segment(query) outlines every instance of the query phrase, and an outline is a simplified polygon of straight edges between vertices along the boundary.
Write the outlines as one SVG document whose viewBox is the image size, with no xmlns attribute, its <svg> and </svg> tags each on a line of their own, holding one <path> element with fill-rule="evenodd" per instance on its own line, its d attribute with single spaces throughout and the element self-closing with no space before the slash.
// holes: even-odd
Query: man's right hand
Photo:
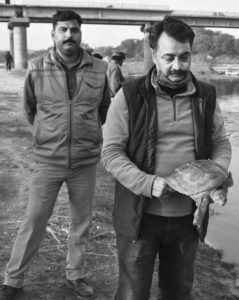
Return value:
<svg viewBox="0 0 239 300">
<path fill-rule="evenodd" d="M 152 192 L 152 196 L 158 198 L 164 193 L 167 192 L 175 192 L 175 190 L 168 185 L 162 177 L 157 176 L 154 181 L 153 183 Z"/>
</svg>

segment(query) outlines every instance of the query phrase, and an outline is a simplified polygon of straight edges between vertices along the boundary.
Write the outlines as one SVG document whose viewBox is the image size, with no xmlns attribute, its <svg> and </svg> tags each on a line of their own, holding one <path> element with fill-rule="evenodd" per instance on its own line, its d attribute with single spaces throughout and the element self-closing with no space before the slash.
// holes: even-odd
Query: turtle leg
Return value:
<svg viewBox="0 0 239 300">
<path fill-rule="evenodd" d="M 203 220 L 206 213 L 209 205 L 210 203 L 210 199 L 208 195 L 204 195 L 199 199 L 197 198 L 195 202 L 196 202 L 198 207 L 197 208 L 194 214 L 193 226 L 194 225 L 196 226 L 198 230 L 202 230 Z"/>
<path fill-rule="evenodd" d="M 210 197 L 214 203 L 218 205 L 219 206 L 223 206 L 225 205 L 227 201 L 227 197 L 228 189 L 229 187 L 233 186 L 233 181 L 231 173 L 229 172 L 228 178 L 226 180 L 222 185 L 214 189 L 210 192 Z"/>
<path fill-rule="evenodd" d="M 227 195 L 228 189 L 226 188 L 221 187 L 216 189 L 215 189 L 210 192 L 210 198 L 212 199 L 213 203 L 217 204 L 219 206 L 224 206 L 226 204 L 227 200 Z"/>
<path fill-rule="evenodd" d="M 197 200 L 199 200 L 199 204 L 196 200 L 196 202 L 198 205 L 198 206 L 194 214 L 193 226 L 194 225 L 195 225 L 198 233 L 198 236 L 201 242 L 203 242 L 206 233 L 205 230 L 206 230 L 204 224 L 205 226 L 204 218 L 209 214 L 207 214 L 209 207 L 210 202 L 210 198 L 208 196 L 204 195 L 205 196 L 202 196 L 200 200 L 198 198 Z M 207 219 L 206 224 L 208 221 Z"/>
</svg>

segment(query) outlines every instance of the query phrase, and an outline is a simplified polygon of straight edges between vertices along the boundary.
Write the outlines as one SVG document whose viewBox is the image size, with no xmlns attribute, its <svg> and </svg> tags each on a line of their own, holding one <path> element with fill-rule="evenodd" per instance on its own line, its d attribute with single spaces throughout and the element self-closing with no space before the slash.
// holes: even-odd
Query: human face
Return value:
<svg viewBox="0 0 239 300">
<path fill-rule="evenodd" d="M 159 37 L 157 45 L 157 49 L 153 50 L 152 51 L 153 62 L 154 62 L 156 66 L 157 72 L 162 72 L 170 81 L 175 82 L 179 82 L 183 80 L 186 76 L 190 68 L 191 62 L 191 47 L 189 42 L 179 42 L 165 33 L 164 31 Z"/>
<path fill-rule="evenodd" d="M 54 30 L 52 32 L 52 38 L 55 46 L 60 55 L 64 58 L 72 57 L 76 57 L 78 54 L 78 49 L 81 44 L 81 28 L 77 21 L 75 20 L 70 20 L 68 21 L 58 21 L 56 25 Z"/>
<path fill-rule="evenodd" d="M 117 63 L 120 67 L 121 65 L 122 67 L 124 59 L 122 58 L 118 58 Z"/>
</svg>

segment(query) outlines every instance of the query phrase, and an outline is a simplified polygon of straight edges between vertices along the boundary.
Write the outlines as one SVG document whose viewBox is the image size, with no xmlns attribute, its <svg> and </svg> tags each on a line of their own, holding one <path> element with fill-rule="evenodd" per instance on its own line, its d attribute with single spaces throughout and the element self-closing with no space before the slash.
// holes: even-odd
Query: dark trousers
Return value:
<svg viewBox="0 0 239 300">
<path fill-rule="evenodd" d="M 12 62 L 7 62 L 6 65 L 6 69 L 7 71 L 11 71 L 12 64 L 10 63 Z"/>
<path fill-rule="evenodd" d="M 119 268 L 119 282 L 116 300 L 145 300 L 149 299 L 154 267 L 155 259 L 158 254 L 159 258 L 159 267 L 158 271 L 159 277 L 159 284 L 162 300 L 187 300 L 192 299 L 190 295 L 194 278 L 194 265 L 198 244 L 198 236 L 195 228 L 192 224 L 193 220 L 193 216 L 177 217 L 161 217 L 148 214 L 144 214 L 142 220 L 138 240 L 132 241 L 121 235 L 117 235 L 117 241 Z"/>
</svg>

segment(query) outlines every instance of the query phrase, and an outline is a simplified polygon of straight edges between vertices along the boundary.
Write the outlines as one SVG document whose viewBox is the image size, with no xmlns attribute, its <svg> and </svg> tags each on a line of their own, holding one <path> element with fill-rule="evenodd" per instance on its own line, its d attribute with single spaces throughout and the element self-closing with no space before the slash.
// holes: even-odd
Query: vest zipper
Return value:
<svg viewBox="0 0 239 300">
<path fill-rule="evenodd" d="M 73 100 L 69 99 L 69 111 L 70 115 L 69 122 L 69 141 L 68 148 L 69 146 L 68 150 L 69 152 L 68 161 L 68 166 L 70 169 L 71 165 L 71 149 L 72 133 L 72 101 Z"/>
<path fill-rule="evenodd" d="M 170 98 L 172 99 L 173 105 L 173 118 L 175 122 L 177 120 L 176 111 L 176 101 L 174 97 Z"/>
<path fill-rule="evenodd" d="M 66 83 L 66 88 L 68 96 L 69 102 L 69 136 L 68 151 L 69 155 L 68 156 L 68 168 L 71 168 L 71 151 L 72 133 L 72 102 L 71 95 L 69 89 L 69 75 L 68 70 L 64 67 Z"/>
</svg>

